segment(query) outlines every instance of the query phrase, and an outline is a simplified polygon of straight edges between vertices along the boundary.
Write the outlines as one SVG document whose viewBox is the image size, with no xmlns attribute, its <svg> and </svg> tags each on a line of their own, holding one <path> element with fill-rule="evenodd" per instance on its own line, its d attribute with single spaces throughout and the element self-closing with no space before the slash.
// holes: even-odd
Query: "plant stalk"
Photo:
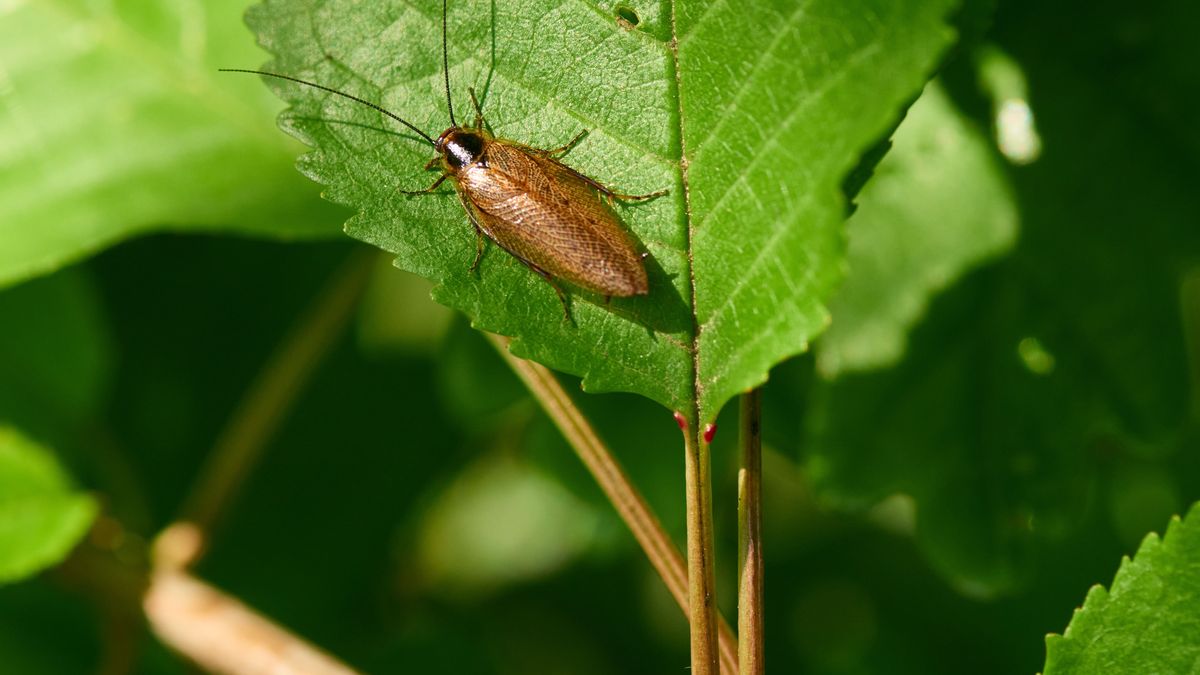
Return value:
<svg viewBox="0 0 1200 675">
<path fill-rule="evenodd" d="M 186 569 L 201 551 L 204 535 L 195 525 L 178 523 L 165 529 L 155 540 L 152 555 L 153 565 L 141 604 L 148 626 L 162 642 L 208 672 L 235 675 L 254 675 L 270 673 L 303 673 L 307 675 L 358 675 L 351 668 L 229 595 L 188 574 Z"/>
<path fill-rule="evenodd" d="M 719 672 L 716 636 L 716 610 L 713 527 L 711 499 L 711 467 L 709 442 L 700 440 L 697 421 L 693 417 L 684 424 L 687 542 L 689 616 L 690 626 L 692 673 L 696 675 L 715 675 Z"/>
<path fill-rule="evenodd" d="M 585 465 L 644 551 L 656 571 L 685 614 L 689 613 L 688 570 L 682 554 L 669 537 L 641 494 L 633 485 L 617 461 L 550 370 L 536 363 L 519 358 L 508 352 L 508 338 L 487 334 L 493 345 L 535 397 Z M 718 637 L 722 675 L 737 675 L 737 650 L 735 637 L 728 623 L 718 616 Z"/>
<path fill-rule="evenodd" d="M 738 602 L 738 633 L 739 663 L 741 675 L 760 675 L 764 674 L 763 637 L 763 571 L 761 513 L 762 503 L 761 412 L 761 389 L 754 389 L 744 394 L 740 399 L 738 502 L 739 527 L 738 536 L 739 597 Z"/>
</svg>

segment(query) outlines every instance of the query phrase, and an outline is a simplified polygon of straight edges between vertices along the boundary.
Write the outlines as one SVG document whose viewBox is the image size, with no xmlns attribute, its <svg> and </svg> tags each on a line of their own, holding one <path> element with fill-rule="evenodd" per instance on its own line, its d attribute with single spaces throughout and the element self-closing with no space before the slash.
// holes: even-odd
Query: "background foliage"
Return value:
<svg viewBox="0 0 1200 675">
<path fill-rule="evenodd" d="M 774 672 L 1004 673 L 1042 670 L 1045 633 L 1062 631 L 1087 596 L 1077 629 L 1052 645 L 1048 672 L 1088 672 L 1076 635 L 1142 630 L 1148 613 L 1172 650 L 1192 655 L 1195 611 L 1170 599 L 1195 586 L 1196 513 L 1116 573 L 1121 559 L 1200 497 L 1200 208 L 1192 196 L 1200 171 L 1196 35 L 1200 11 L 1182 0 L 1132 4 L 967 3 L 945 24 L 931 3 L 920 22 L 909 14 L 839 16 L 837 3 L 771 4 L 787 16 L 776 49 L 745 39 L 771 76 L 745 78 L 756 106 L 738 102 L 718 54 L 681 64 L 698 89 L 674 92 L 668 78 L 670 13 L 656 3 L 641 7 L 635 32 L 616 24 L 613 3 L 565 3 L 540 20 L 534 3 L 451 3 L 457 82 L 490 82 L 484 104 L 500 132 L 550 146 L 588 124 L 594 131 L 570 161 L 624 188 L 673 187 L 672 199 L 620 212 L 668 272 L 685 273 L 672 110 L 651 95 L 708 96 L 734 107 L 696 107 L 684 130 L 724 129 L 695 166 L 696 185 L 742 185 L 728 228 L 696 241 L 697 266 L 727 275 L 696 296 L 700 312 L 753 265 L 720 266 L 764 250 L 786 273 L 801 255 L 816 256 L 808 286 L 789 290 L 806 327 L 773 335 L 762 369 L 801 349 L 829 312 L 831 326 L 809 353 L 774 365 L 766 391 L 767 658 Z M 0 587 L 0 661 L 22 673 L 86 672 L 130 658 L 137 673 L 187 672 L 180 660 L 111 612 L 116 596 L 90 573 L 88 553 L 117 527 L 132 569 L 148 540 L 179 515 L 222 429 L 256 375 L 362 245 L 334 234 L 347 215 L 291 169 L 301 147 L 271 127 L 278 105 L 255 79 L 212 71 L 266 61 L 241 21 L 244 2 L 95 4 L 50 0 L 0 4 L 0 284 L 0 576 L 25 578 Z M 224 516 L 197 573 L 357 667 L 370 672 L 586 673 L 669 672 L 686 664 L 685 622 L 577 460 L 483 338 L 429 298 L 429 283 L 390 268 L 390 257 L 376 260 L 364 295 Z M 281 88 L 293 104 L 283 126 L 306 137 L 351 144 L 362 172 L 326 143 L 300 165 L 358 212 L 349 232 L 399 255 L 406 267 L 441 283 L 434 296 L 487 326 L 564 330 L 552 292 L 493 249 L 478 281 L 465 274 L 473 243 L 451 196 L 397 205 L 392 190 L 426 180 L 420 145 L 314 117 L 376 123 L 353 108 Z M 327 5 L 314 16 L 275 0 L 255 8 L 251 22 L 285 69 L 350 88 L 360 70 L 421 94 L 381 93 L 383 102 L 438 132 L 436 14 L 429 3 L 411 4 L 387 41 L 354 41 L 387 22 Z M 631 393 L 576 397 L 677 540 L 684 528 L 678 431 L 661 405 Z M 714 447 L 720 602 L 731 611 L 734 525 L 733 433 L 722 430 Z M 778 236 L 806 238 L 772 253 L 753 240 L 788 222 L 761 215 L 780 184 L 818 203 Z M 1038 157 L 1014 153 L 998 120 L 1012 100 L 1027 100 L 1042 147 Z M 279 43 L 317 27 L 345 40 L 349 69 Z M 586 336 L 632 335 L 629 319 L 583 300 L 576 303 Z M 648 106 L 609 105 L 612 71 L 643 74 Z M 592 366 L 586 352 L 561 344 L 522 347 L 580 375 Z M 610 378 L 595 382 L 675 405 L 678 377 L 636 386 Z M 764 177 L 752 174 L 771 137 L 794 152 Z M 583 17 L 576 41 L 519 27 Z M 763 326 L 776 304 L 746 300 L 748 327 Z M 754 293 L 782 292 L 787 273 L 751 282 Z M 905 101 L 940 64 L 938 74 L 900 121 Z M 713 17 L 681 17 L 710 29 L 729 24 L 719 7 Z M 813 95 L 846 62 L 844 88 Z M 67 556 L 94 511 L 102 514 L 83 546 Z M 22 528 L 42 517 L 37 556 Z M 771 88 L 809 72 L 813 89 Z M 720 214 L 719 194 L 705 192 L 693 203 Z M 644 316 L 669 323 L 671 309 L 648 307 Z M 726 356 L 753 338 L 738 333 Z M 613 342 L 631 360 L 634 343 Z"/>
</svg>

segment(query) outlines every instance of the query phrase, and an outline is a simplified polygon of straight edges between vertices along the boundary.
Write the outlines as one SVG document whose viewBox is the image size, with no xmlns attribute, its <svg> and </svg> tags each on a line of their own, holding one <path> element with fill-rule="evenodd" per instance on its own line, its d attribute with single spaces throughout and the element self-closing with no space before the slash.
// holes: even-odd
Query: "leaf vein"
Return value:
<svg viewBox="0 0 1200 675">
<path fill-rule="evenodd" d="M 743 77 L 742 81 L 718 122 L 710 127 L 705 135 L 695 147 L 694 152 L 698 153 L 711 141 L 733 116 L 733 111 L 742 109 L 741 100 L 750 89 L 759 83 L 756 76 L 792 32 L 797 27 L 800 20 L 810 7 L 812 0 L 803 0 L 786 19 L 781 29 L 776 31 L 770 44 L 760 52 L 749 72 Z"/>
</svg>

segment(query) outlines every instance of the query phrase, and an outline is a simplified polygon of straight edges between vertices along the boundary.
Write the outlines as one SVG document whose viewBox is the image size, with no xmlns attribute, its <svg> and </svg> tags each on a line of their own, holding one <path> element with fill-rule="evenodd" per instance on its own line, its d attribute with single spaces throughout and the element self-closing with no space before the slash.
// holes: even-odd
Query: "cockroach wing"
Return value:
<svg viewBox="0 0 1200 675">
<path fill-rule="evenodd" d="M 553 277 L 600 294 L 622 297 L 647 294 L 648 283 L 643 263 L 632 238 L 589 179 L 536 150 L 499 140 L 491 140 L 486 146 L 481 161 L 457 173 L 454 177 L 464 204 L 483 233 L 509 253 Z"/>
</svg>

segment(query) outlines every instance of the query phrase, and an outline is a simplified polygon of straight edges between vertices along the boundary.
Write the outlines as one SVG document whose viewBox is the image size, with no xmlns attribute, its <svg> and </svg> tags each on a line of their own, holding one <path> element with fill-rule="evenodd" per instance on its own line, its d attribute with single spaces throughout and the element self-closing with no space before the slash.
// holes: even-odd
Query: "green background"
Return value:
<svg viewBox="0 0 1200 675">
<path fill-rule="evenodd" d="M 138 572 L 145 543 L 177 517 L 221 431 L 259 370 L 347 263 L 371 266 L 365 293 L 225 514 L 196 573 L 367 673 L 676 673 L 688 664 L 686 623 L 621 523 L 540 409 L 466 319 L 428 300 L 431 286 L 338 232 L 350 211 L 331 205 L 291 166 L 302 147 L 272 126 L 281 105 L 255 78 L 214 73 L 217 66 L 253 67 L 269 59 L 242 23 L 243 3 L 93 5 L 64 1 L 0 4 L 0 284 L 0 423 L 51 449 L 64 475 L 38 471 L 55 505 L 98 510 L 124 529 L 127 571 Z M 1049 666 L 1043 636 L 1062 632 L 1086 597 L 1092 612 L 1077 634 L 1119 630 L 1167 635 L 1162 648 L 1194 654 L 1195 605 L 1132 592 L 1110 602 L 1089 587 L 1112 584 L 1122 559 L 1200 497 L 1200 203 L 1193 197 L 1200 172 L 1198 11 L 1183 0 L 1153 3 L 967 3 L 951 15 L 957 42 L 927 46 L 925 69 L 885 59 L 870 73 L 881 81 L 939 74 L 899 122 L 903 102 L 867 114 L 834 96 L 824 114 L 845 116 L 863 138 L 838 137 L 813 184 L 829 188 L 818 241 L 828 279 L 800 298 L 833 321 L 809 352 L 789 359 L 818 328 L 779 335 L 764 396 L 767 661 L 773 673 L 1099 672 L 1067 637 Z M 17 673 L 189 672 L 180 659 L 112 608 L 122 597 L 89 573 L 88 542 L 62 565 L 0 587 L 0 663 Z M 562 379 L 677 540 L 683 535 L 682 446 L 669 410 L 637 393 L 585 395 L 567 375 Z M 713 451 L 719 603 L 733 617 L 736 406 L 725 406 Z M 469 279 L 437 290 L 438 299 L 494 318 L 504 307 L 479 300 L 500 287 L 537 293 L 529 322 L 561 321 L 554 296 L 491 250 L 499 285 L 477 292 Z M 1193 594 L 1198 537 L 1181 534 L 1123 577 Z M 996 150 L 996 105 L 1008 97 L 1028 97 L 1043 147 L 1035 162 L 1018 164 Z M 466 273 L 472 241 L 448 198 L 419 223 L 467 253 L 429 262 L 434 279 Z M 575 123 L 499 96 L 514 136 L 555 139 Z M 657 167 L 620 168 L 599 133 L 578 161 L 609 178 L 653 179 Z M 811 55 L 816 63 L 835 57 L 839 23 L 817 11 Z M 459 40 L 487 51 L 487 12 L 461 10 Z M 669 16 L 656 4 L 640 12 L 647 41 L 669 35 Z M 27 475 L 0 465 L 0 535 L 19 496 L 3 479 Z M 826 142 L 820 118 L 789 134 L 816 147 Z M 430 75 L 436 75 L 436 33 L 418 36 Z M 386 68 L 396 56 L 376 46 L 364 68 Z M 267 2 L 254 15 L 279 19 L 291 3 Z M 611 18 L 613 3 L 579 3 L 577 10 Z M 600 308 L 587 304 L 584 328 L 608 321 Z M 511 59 L 538 43 L 529 36 L 505 47 Z M 556 343 L 542 351 L 559 360 L 580 354 Z M 791 2 L 754 3 L 755 9 L 792 12 Z M 1149 666 L 1126 649 L 1128 673 Z M 647 227 L 652 214 L 627 216 L 634 229 Z M 0 562 L 19 551 L 0 537 Z M 436 96 L 417 115 L 439 115 Z M 416 162 L 401 175 L 423 180 Z"/>
</svg>

